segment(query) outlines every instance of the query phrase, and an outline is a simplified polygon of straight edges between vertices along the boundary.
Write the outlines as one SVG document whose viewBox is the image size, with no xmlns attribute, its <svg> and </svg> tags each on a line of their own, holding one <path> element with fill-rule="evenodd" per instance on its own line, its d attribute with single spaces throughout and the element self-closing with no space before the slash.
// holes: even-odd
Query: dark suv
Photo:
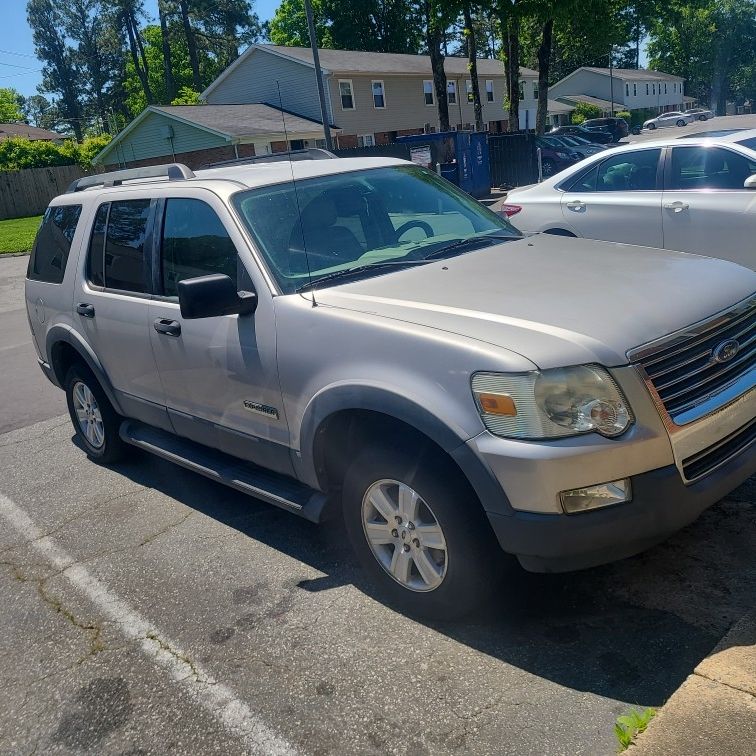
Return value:
<svg viewBox="0 0 756 756">
<path fill-rule="evenodd" d="M 615 143 L 628 135 L 629 131 L 627 122 L 623 118 L 615 117 L 608 117 L 606 118 L 599 118 L 586 120 L 582 125 L 586 128 L 591 129 L 601 129 L 609 132 L 612 136 Z"/>
<path fill-rule="evenodd" d="M 571 135 L 583 137 L 591 142 L 599 144 L 607 144 L 614 141 L 613 135 L 607 130 L 585 128 L 584 126 L 571 124 L 557 127 L 551 130 L 548 134 L 554 136 L 567 135 Z"/>
</svg>

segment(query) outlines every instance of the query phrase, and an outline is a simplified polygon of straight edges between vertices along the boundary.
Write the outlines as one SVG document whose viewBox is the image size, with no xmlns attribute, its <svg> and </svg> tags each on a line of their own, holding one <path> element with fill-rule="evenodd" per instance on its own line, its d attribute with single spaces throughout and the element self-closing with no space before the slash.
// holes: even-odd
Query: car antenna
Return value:
<svg viewBox="0 0 756 756">
<path fill-rule="evenodd" d="M 312 307 L 317 306 L 310 267 L 309 258 L 306 247 L 306 243 L 300 203 L 298 194 L 298 190 L 293 166 L 293 162 L 291 154 L 289 156 L 289 162 L 297 212 L 302 240 L 302 245 L 305 257 L 309 282 L 308 290 L 312 293 Z M 283 106 L 279 80 L 276 80 L 276 84 L 278 93 L 279 105 L 287 149 L 291 150 L 285 119 L 285 114 Z"/>
</svg>

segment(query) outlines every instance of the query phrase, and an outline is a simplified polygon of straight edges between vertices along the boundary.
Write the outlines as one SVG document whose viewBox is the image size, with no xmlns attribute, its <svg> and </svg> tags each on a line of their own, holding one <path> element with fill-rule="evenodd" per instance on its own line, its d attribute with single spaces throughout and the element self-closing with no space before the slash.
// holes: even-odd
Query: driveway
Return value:
<svg viewBox="0 0 756 756">
<path fill-rule="evenodd" d="M 632 705 L 660 706 L 752 603 L 756 572 L 756 483 L 753 479 L 670 541 L 634 559 L 572 575 L 546 576 L 514 572 L 488 610 L 459 623 L 419 623 L 375 601 L 337 523 L 318 527 L 162 461 L 140 454 L 111 469 L 92 464 L 73 441 L 61 394 L 44 383 L 28 341 L 21 301 L 23 262 L 0 260 L 3 289 L 0 416 L 11 430 L 0 437 L 0 753 L 227 754 L 533 754 L 614 754 L 613 721 Z"/>
</svg>

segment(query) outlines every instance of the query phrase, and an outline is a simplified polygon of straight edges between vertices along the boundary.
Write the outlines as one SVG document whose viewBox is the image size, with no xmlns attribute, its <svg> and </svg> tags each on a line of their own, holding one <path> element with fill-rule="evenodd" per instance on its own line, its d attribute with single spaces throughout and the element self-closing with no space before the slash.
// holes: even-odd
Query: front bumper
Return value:
<svg viewBox="0 0 756 756">
<path fill-rule="evenodd" d="M 525 569 L 536 572 L 558 572 L 582 569 L 632 556 L 659 542 L 695 520 L 704 510 L 724 497 L 756 472 L 756 448 L 752 444 L 748 449 L 698 482 L 685 486 L 677 467 L 673 464 L 632 477 L 633 500 L 628 503 L 573 515 L 518 512 L 508 515 L 488 513 L 489 520 L 503 550 L 516 555 Z"/>
</svg>

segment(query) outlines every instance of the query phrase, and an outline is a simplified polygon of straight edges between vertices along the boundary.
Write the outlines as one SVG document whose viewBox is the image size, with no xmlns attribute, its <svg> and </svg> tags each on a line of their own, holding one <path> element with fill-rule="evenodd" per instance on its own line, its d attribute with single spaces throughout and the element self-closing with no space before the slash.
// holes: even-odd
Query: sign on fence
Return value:
<svg viewBox="0 0 756 756">
<path fill-rule="evenodd" d="M 52 198 L 65 192 L 71 182 L 84 175 L 84 171 L 77 165 L 34 168 L 15 171 L 0 171 L 0 220 L 30 216 L 42 214 Z"/>
</svg>

